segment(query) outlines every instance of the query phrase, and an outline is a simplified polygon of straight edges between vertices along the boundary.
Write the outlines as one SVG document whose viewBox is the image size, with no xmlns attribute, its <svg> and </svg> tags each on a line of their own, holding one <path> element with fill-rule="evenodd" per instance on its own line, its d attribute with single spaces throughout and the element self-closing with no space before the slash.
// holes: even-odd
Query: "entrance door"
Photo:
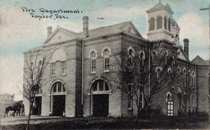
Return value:
<svg viewBox="0 0 210 130">
<path fill-rule="evenodd" d="M 108 107 L 109 101 L 109 95 L 107 94 L 102 94 L 98 95 L 93 95 L 93 115 L 96 116 L 107 116 L 108 114 L 108 109 L 109 105 Z"/>
<path fill-rule="evenodd" d="M 35 97 L 35 105 L 33 107 L 32 114 L 35 115 L 41 115 L 41 108 L 42 98 L 40 95 L 39 97 Z"/>
<path fill-rule="evenodd" d="M 65 95 L 54 95 L 53 98 L 53 115 L 56 116 L 62 116 L 63 114 L 64 111 L 65 113 Z"/>
</svg>

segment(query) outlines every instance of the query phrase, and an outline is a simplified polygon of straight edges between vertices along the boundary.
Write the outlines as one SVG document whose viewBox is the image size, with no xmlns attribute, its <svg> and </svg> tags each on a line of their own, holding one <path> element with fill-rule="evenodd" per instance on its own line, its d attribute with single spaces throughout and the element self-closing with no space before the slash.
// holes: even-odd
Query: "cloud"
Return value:
<svg viewBox="0 0 210 130">
<path fill-rule="evenodd" d="M 130 18 L 130 17 L 132 18 L 137 16 L 141 16 L 145 15 L 146 10 L 150 7 L 148 6 L 140 5 L 142 6 L 123 7 L 116 7 L 110 6 L 105 8 L 98 11 L 96 11 L 95 15 L 100 15 L 101 17 L 108 18 L 112 18 L 110 19 L 117 18 Z"/>
<path fill-rule="evenodd" d="M 199 55 L 205 59 L 208 59 L 209 49 L 209 30 L 208 24 L 205 23 L 202 17 L 197 14 L 193 12 L 191 12 L 183 15 L 178 19 L 178 23 L 181 29 L 180 31 L 180 35 L 181 39 L 185 38 L 189 38 L 190 42 L 190 58 L 192 59 L 197 55 Z"/>
<path fill-rule="evenodd" d="M 26 44 L 31 44 L 30 40 L 31 41 L 37 41 L 42 42 L 46 39 L 47 35 L 47 34 L 46 30 L 47 26 L 53 26 L 54 31 L 58 24 L 59 25 L 69 28 L 74 31 L 80 31 L 81 27 L 78 26 L 82 26 L 76 22 L 74 22 L 67 20 L 63 21 L 61 20 L 45 19 L 39 20 L 31 17 L 31 15 L 27 12 L 23 12 L 21 8 L 15 7 L 1 7 L 0 12 L 0 46 L 12 47 L 16 44 L 20 44 L 21 43 Z"/>
<path fill-rule="evenodd" d="M 0 10 L 1 23 L 0 26 L 0 46 L 11 46 L 14 44 L 26 41 L 28 41 L 36 39 L 40 39 L 40 35 L 41 36 L 45 35 L 45 31 L 43 30 L 43 26 L 41 22 L 32 18 L 29 13 L 24 13 L 20 8 L 14 7 L 2 7 Z M 31 42 L 27 43 L 30 44 L 30 43 Z"/>
<path fill-rule="evenodd" d="M 17 98 L 20 98 L 22 96 L 21 91 L 22 85 L 23 65 L 23 58 L 18 56 L 12 56 L 14 55 L 5 57 L 0 56 L 0 68 L 3 68 L 1 69 L 0 70 L 1 75 L 0 82 L 0 92 L 1 94 L 4 93 L 14 94 L 18 96 Z"/>
<path fill-rule="evenodd" d="M 22 96 L 21 91 L 23 80 L 23 52 L 28 50 L 30 48 L 41 45 L 41 44 L 46 38 L 46 27 L 50 25 L 55 29 L 58 24 L 66 28 L 66 27 L 74 31 L 81 31 L 81 27 L 80 23 L 75 22 L 67 20 L 66 21 L 58 20 L 39 20 L 32 18 L 28 13 L 22 12 L 21 8 L 13 7 L 1 7 L 0 10 L 0 69 L 1 76 L 0 81 L 0 93 L 8 93 L 16 95 L 16 99 L 20 99 Z"/>
</svg>

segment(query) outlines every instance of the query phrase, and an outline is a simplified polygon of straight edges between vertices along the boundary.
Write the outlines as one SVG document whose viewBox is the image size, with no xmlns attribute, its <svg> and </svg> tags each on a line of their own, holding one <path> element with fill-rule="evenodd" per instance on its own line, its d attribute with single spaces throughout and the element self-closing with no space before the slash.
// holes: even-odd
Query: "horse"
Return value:
<svg viewBox="0 0 210 130">
<path fill-rule="evenodd" d="M 15 102 L 11 105 L 5 108 L 5 118 L 7 116 L 8 117 L 9 116 L 9 112 L 13 111 L 12 112 L 12 116 L 19 116 L 23 115 L 24 111 L 24 106 L 23 101 L 18 101 L 16 102 Z"/>
<path fill-rule="evenodd" d="M 11 106 L 9 106 L 5 108 L 5 112 L 4 117 L 8 117 L 10 114 L 8 113 L 12 112 L 12 116 L 14 116 L 14 108 Z"/>
</svg>

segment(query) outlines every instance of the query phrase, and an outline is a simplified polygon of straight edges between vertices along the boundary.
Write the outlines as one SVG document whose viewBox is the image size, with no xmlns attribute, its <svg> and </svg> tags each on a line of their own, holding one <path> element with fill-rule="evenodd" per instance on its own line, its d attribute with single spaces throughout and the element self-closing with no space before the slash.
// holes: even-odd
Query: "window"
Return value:
<svg viewBox="0 0 210 130">
<path fill-rule="evenodd" d="M 107 72 L 110 70 L 110 53 L 111 53 L 110 49 L 106 48 L 103 50 L 102 56 L 104 57 L 104 71 Z"/>
<path fill-rule="evenodd" d="M 66 62 L 64 61 L 62 62 L 61 63 L 61 72 L 64 76 L 66 73 L 65 74 L 66 71 Z"/>
<path fill-rule="evenodd" d="M 167 17 L 165 15 L 164 20 L 164 28 L 167 29 Z"/>
<path fill-rule="evenodd" d="M 162 72 L 163 68 L 161 66 L 157 66 L 155 69 L 157 79 L 159 79 L 160 73 Z"/>
<path fill-rule="evenodd" d="M 36 90 L 35 94 L 42 94 L 42 89 L 39 87 L 37 91 Z"/>
<path fill-rule="evenodd" d="M 133 108 L 133 95 L 132 88 L 132 84 L 128 84 L 128 110 L 132 110 Z"/>
<path fill-rule="evenodd" d="M 151 31 L 155 29 L 155 19 L 154 18 L 150 18 L 149 23 L 149 31 Z"/>
<path fill-rule="evenodd" d="M 96 71 L 96 59 L 91 59 L 91 73 L 95 73 Z"/>
<path fill-rule="evenodd" d="M 163 16 L 158 16 L 157 19 L 157 29 L 161 29 L 162 27 L 163 22 L 162 17 Z"/>
<path fill-rule="evenodd" d="M 139 53 L 139 57 L 141 60 L 145 60 L 145 53 L 142 49 Z"/>
<path fill-rule="evenodd" d="M 128 66 L 132 66 L 133 64 L 133 59 L 135 55 L 135 52 L 133 48 L 131 46 L 128 50 L 128 61 L 127 62 Z"/>
<path fill-rule="evenodd" d="M 195 71 L 192 71 L 191 74 L 192 84 L 193 90 L 195 88 L 196 84 L 196 76 Z"/>
<path fill-rule="evenodd" d="M 168 116 L 173 116 L 173 101 L 168 101 Z"/>
<path fill-rule="evenodd" d="M 145 58 L 145 54 L 144 50 L 140 50 L 139 55 L 140 64 L 141 66 L 144 65 Z"/>
<path fill-rule="evenodd" d="M 169 92 L 168 91 L 166 99 L 167 103 L 167 115 L 169 116 L 173 116 L 174 114 L 174 104 L 172 96 L 173 95 Z"/>
<path fill-rule="evenodd" d="M 171 31 L 171 21 L 169 17 L 168 20 L 168 30 Z"/>
<path fill-rule="evenodd" d="M 89 69 L 91 69 L 91 73 L 96 73 L 96 59 L 97 55 L 96 50 L 95 52 L 94 50 L 90 52 L 91 68 Z"/>
<path fill-rule="evenodd" d="M 51 68 L 50 66 L 51 70 L 51 75 L 54 75 L 55 73 L 55 64 L 57 63 L 51 63 Z"/>
</svg>

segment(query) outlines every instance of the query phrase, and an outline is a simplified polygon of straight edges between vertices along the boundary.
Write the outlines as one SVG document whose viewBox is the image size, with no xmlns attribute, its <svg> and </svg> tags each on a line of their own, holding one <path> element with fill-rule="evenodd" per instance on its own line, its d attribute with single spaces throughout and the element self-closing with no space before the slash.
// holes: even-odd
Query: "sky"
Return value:
<svg viewBox="0 0 210 130">
<path fill-rule="evenodd" d="M 0 3 L 0 74 L 0 94 L 6 93 L 10 94 L 14 94 L 17 100 L 22 98 L 22 88 L 23 66 L 23 52 L 35 47 L 41 46 L 46 39 L 47 35 L 46 27 L 52 26 L 54 31 L 58 25 L 59 26 L 63 27 L 76 32 L 80 32 L 82 29 L 82 16 L 88 15 L 90 20 L 89 23 L 91 28 L 89 29 L 113 24 L 126 21 L 132 21 L 135 26 L 145 39 L 148 27 L 146 11 L 158 3 L 158 0 L 85 0 L 9 0 L 1 0 Z M 190 59 L 193 59 L 196 55 L 200 55 L 203 59 L 208 59 L 209 51 L 209 40 L 208 21 L 209 23 L 208 11 L 200 11 L 200 8 L 208 7 L 210 0 L 162 0 L 163 5 L 164 4 L 168 3 L 171 7 L 174 13 L 173 17 L 177 22 L 181 28 L 180 33 L 180 42 L 182 45 L 182 38 L 189 38 L 190 42 Z M 32 17 L 31 12 L 24 11 L 25 8 L 38 12 L 34 14 L 40 15 L 39 11 L 40 8 L 58 10 L 56 9 L 71 10 L 79 10 L 81 13 L 76 13 L 64 14 L 68 19 L 56 19 L 50 18 L 40 19 Z"/>
</svg>

